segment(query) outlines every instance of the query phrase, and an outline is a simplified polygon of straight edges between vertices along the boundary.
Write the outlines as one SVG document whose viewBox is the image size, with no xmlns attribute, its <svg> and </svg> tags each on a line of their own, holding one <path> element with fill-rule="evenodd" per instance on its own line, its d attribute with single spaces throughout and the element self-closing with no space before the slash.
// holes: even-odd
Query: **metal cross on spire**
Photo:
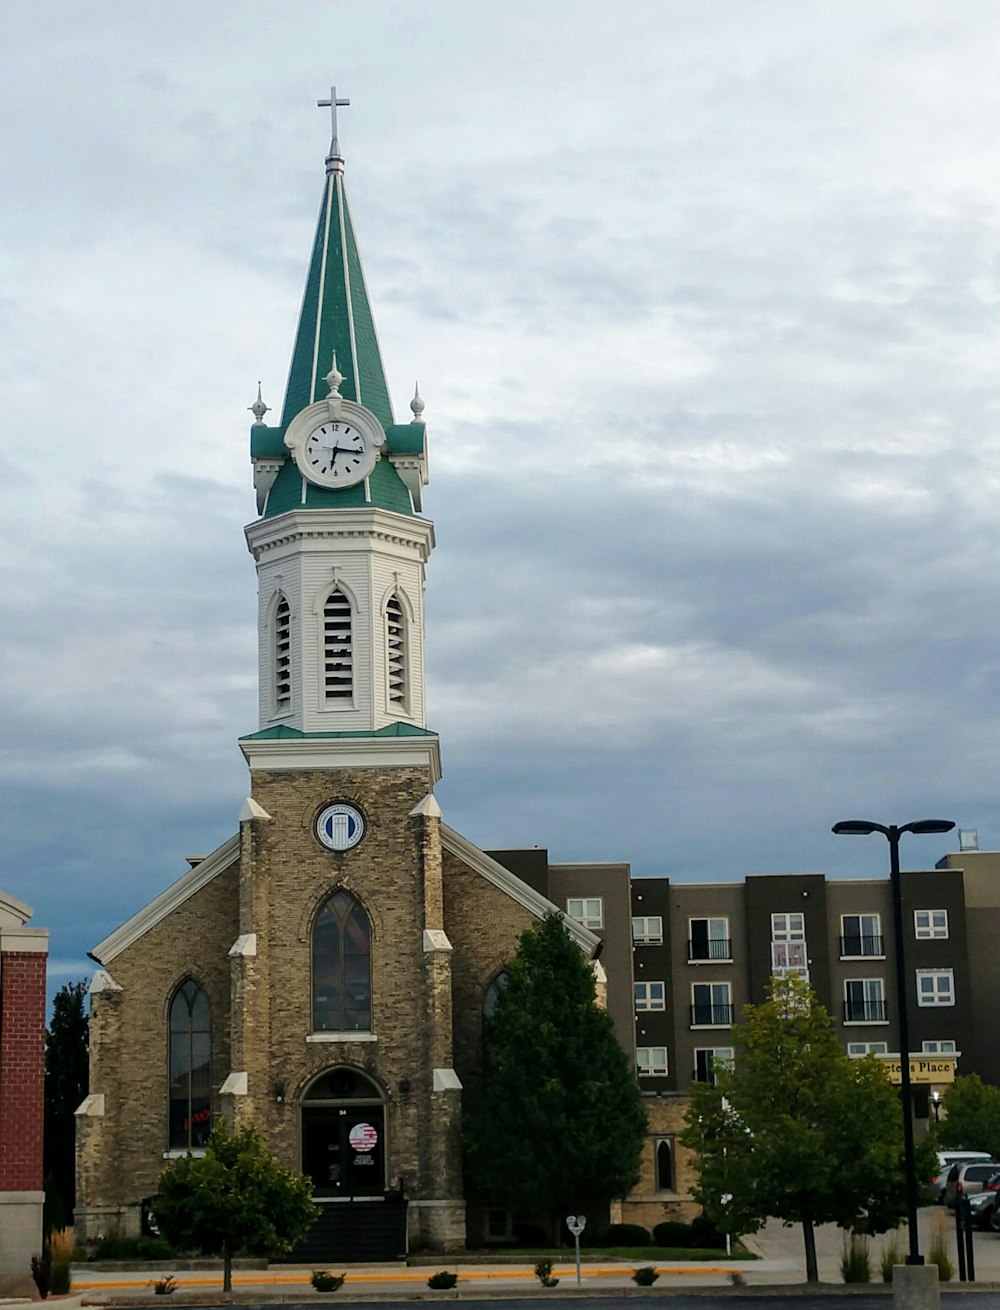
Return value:
<svg viewBox="0 0 1000 1310">
<path fill-rule="evenodd" d="M 332 124 L 332 136 L 330 149 L 326 161 L 328 173 L 338 171 L 343 173 L 343 158 L 340 153 L 337 128 L 337 108 L 350 106 L 350 100 L 345 98 L 338 99 L 335 86 L 331 86 L 329 99 L 317 101 L 317 107 L 330 107 Z"/>
</svg>

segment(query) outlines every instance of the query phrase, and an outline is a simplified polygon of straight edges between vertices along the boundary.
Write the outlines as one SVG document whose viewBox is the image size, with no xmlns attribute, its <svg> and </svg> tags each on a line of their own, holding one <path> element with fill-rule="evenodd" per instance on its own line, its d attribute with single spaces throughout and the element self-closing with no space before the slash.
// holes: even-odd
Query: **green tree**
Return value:
<svg viewBox="0 0 1000 1310">
<path fill-rule="evenodd" d="M 594 974 L 557 914 L 550 913 L 522 934 L 494 1013 L 484 1025 L 484 1083 L 465 1124 L 466 1181 L 470 1196 L 509 1208 L 546 1212 L 551 1216 L 604 1208 L 611 1200 L 626 1195 L 638 1180 L 640 1155 L 646 1131 L 646 1119 L 634 1071 L 615 1036 L 611 1016 L 596 1003 Z"/>
<path fill-rule="evenodd" d="M 945 1091 L 942 1102 L 944 1116 L 935 1131 L 935 1139 L 943 1147 L 972 1150 L 987 1151 L 995 1158 L 1000 1150 L 1000 1087 L 986 1083 L 976 1074 L 958 1077 Z"/>
<path fill-rule="evenodd" d="M 89 1085 L 89 1045 L 86 1001 L 87 983 L 80 981 L 65 984 L 55 995 L 45 1046 L 44 1139 L 44 1172 L 46 1176 L 47 1219 L 59 1225 L 59 1217 L 71 1216 L 75 1203 L 75 1112 L 87 1094 Z"/>
<path fill-rule="evenodd" d="M 734 1032 L 735 1064 L 718 1072 L 717 1084 L 694 1086 L 682 1142 L 697 1153 L 698 1186 L 693 1191 L 717 1226 L 732 1233 L 754 1232 L 770 1217 L 803 1224 L 807 1281 L 818 1281 L 814 1226 L 832 1221 L 847 1229 L 877 1233 L 895 1226 L 906 1210 L 902 1113 L 898 1096 L 877 1059 L 849 1060 L 837 1040 L 832 1021 L 805 981 L 793 977 L 773 980 L 765 1003 L 746 1007 Z M 917 1177 L 928 1175 L 928 1149 L 922 1147 Z"/>
<path fill-rule="evenodd" d="M 248 1125 L 231 1135 L 223 1125 L 212 1130 L 202 1158 L 189 1155 L 172 1162 L 161 1175 L 153 1209 L 159 1229 L 168 1240 L 182 1248 L 190 1247 L 222 1255 L 224 1291 L 231 1291 L 232 1257 L 240 1248 L 263 1254 L 279 1254 L 288 1250 L 308 1232 L 319 1210 L 311 1201 L 311 1180 L 279 1165 L 266 1150 L 256 1129 Z"/>
</svg>

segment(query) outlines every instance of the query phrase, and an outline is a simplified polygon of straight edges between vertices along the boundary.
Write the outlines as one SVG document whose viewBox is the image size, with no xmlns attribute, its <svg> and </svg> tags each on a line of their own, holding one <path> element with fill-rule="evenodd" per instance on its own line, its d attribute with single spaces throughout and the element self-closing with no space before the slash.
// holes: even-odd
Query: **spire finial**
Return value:
<svg viewBox="0 0 1000 1310">
<path fill-rule="evenodd" d="M 331 86 L 329 99 L 317 101 L 317 107 L 327 107 L 331 109 L 332 131 L 331 145 L 326 160 L 327 173 L 344 173 L 344 160 L 340 152 L 337 128 L 337 108 L 350 106 L 350 100 L 345 98 L 338 99 L 335 86 Z"/>
<path fill-rule="evenodd" d="M 270 412 L 270 407 L 263 402 L 261 390 L 261 383 L 259 379 L 258 384 L 258 392 L 256 401 L 248 409 L 254 416 L 255 422 L 255 426 L 262 426 L 264 422 L 264 417 L 267 412 Z"/>
<path fill-rule="evenodd" d="M 332 356 L 332 363 L 331 368 L 325 376 L 325 380 L 329 387 L 329 393 L 331 397 L 336 397 L 340 396 L 339 387 L 344 375 L 337 369 L 336 352 L 334 349 Z"/>
<path fill-rule="evenodd" d="M 410 403 L 410 407 L 413 414 L 412 422 L 421 422 L 425 404 L 419 392 L 419 382 L 415 382 L 415 387 L 414 396 Z"/>
</svg>

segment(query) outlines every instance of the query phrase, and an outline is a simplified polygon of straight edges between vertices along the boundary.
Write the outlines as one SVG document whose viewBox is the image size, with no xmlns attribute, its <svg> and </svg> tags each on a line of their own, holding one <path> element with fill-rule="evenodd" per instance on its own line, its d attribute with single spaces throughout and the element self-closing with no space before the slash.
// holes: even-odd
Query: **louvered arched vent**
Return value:
<svg viewBox="0 0 1000 1310">
<path fill-rule="evenodd" d="M 386 605 L 388 656 L 388 692 L 390 705 L 405 709 L 407 685 L 405 614 L 399 596 L 393 593 Z"/>
<path fill-rule="evenodd" d="M 352 622 L 351 605 L 346 595 L 338 589 L 330 594 L 324 608 L 324 687 L 327 700 L 350 701 L 353 695 Z"/>
<path fill-rule="evenodd" d="M 291 708 L 291 635 L 290 608 L 286 598 L 281 595 L 275 609 L 274 626 L 274 673 L 275 707 L 278 712 Z"/>
</svg>

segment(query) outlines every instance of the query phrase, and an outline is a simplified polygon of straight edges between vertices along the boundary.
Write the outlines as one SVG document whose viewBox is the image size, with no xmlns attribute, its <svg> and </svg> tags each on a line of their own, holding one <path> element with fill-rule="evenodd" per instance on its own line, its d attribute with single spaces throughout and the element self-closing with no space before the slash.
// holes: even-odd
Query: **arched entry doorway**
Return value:
<svg viewBox="0 0 1000 1310">
<path fill-rule="evenodd" d="M 314 1200 L 321 1201 L 382 1196 L 386 1185 L 385 1114 L 383 1097 L 377 1086 L 357 1069 L 337 1068 L 322 1075 L 308 1087 L 301 1101 L 301 1131 L 302 1171 L 312 1179 Z"/>
</svg>

